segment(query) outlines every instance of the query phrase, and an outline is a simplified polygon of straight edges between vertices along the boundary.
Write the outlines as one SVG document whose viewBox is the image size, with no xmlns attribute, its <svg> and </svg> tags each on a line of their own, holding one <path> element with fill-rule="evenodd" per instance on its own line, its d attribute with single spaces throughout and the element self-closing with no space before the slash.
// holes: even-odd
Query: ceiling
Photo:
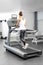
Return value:
<svg viewBox="0 0 43 65">
<path fill-rule="evenodd" d="M 23 7 L 24 5 L 26 7 L 27 5 L 27 9 L 28 8 L 32 11 L 43 11 L 43 0 L 22 0 L 21 2 Z"/>
<path fill-rule="evenodd" d="M 31 12 L 36 11 L 43 11 L 43 0 L 0 0 L 0 12 L 8 12 L 13 11 L 17 9 L 17 10 L 21 8 L 25 10 L 27 9 L 27 11 L 33 11 Z"/>
</svg>

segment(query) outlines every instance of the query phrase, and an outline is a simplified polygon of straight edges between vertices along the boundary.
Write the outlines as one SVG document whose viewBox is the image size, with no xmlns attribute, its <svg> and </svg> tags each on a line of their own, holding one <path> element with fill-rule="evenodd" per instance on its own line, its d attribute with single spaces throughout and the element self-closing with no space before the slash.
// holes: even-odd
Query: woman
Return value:
<svg viewBox="0 0 43 65">
<path fill-rule="evenodd" d="M 19 26 L 20 34 L 20 39 L 23 43 L 23 47 L 25 50 L 28 46 L 27 42 L 26 44 L 24 39 L 26 28 L 26 22 L 24 18 L 23 19 L 23 14 L 21 10 L 19 13 L 19 16 L 17 21 L 16 26 Z"/>
</svg>

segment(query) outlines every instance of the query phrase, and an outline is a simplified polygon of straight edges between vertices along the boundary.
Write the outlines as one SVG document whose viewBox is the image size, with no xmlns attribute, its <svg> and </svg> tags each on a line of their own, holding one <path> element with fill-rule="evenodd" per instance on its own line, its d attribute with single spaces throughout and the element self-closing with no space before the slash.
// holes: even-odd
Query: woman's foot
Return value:
<svg viewBox="0 0 43 65">
<path fill-rule="evenodd" d="M 22 48 L 25 49 L 27 49 L 29 45 L 27 42 Z"/>
</svg>

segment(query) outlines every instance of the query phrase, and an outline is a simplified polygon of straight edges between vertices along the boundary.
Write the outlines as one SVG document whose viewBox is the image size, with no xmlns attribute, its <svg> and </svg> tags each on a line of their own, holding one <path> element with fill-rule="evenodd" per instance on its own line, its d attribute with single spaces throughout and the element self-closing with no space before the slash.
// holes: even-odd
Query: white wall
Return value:
<svg viewBox="0 0 43 65">
<path fill-rule="evenodd" d="M 21 3 L 21 7 L 24 13 L 24 17 L 26 18 L 27 24 L 27 28 L 32 29 L 34 29 L 34 13 L 32 11 L 31 12 L 29 7 L 28 4 L 29 6 L 28 1 L 24 0 L 22 0 Z"/>
<path fill-rule="evenodd" d="M 43 12 L 38 12 L 38 30 L 39 30 L 42 35 L 43 33 Z"/>
<path fill-rule="evenodd" d="M 0 12 L 10 12 L 14 10 L 14 11 L 20 9 L 21 5 L 20 0 L 0 0 Z"/>
</svg>

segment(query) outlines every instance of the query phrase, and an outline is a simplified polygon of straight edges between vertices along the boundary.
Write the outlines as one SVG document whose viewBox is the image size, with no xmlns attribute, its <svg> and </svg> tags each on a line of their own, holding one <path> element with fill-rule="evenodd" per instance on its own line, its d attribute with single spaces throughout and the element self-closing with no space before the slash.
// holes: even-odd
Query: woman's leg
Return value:
<svg viewBox="0 0 43 65">
<path fill-rule="evenodd" d="M 20 30 L 20 39 L 23 43 L 25 46 L 25 39 L 24 41 L 25 31 L 24 30 Z"/>
<path fill-rule="evenodd" d="M 24 49 L 28 48 L 28 43 L 26 43 L 24 38 L 25 34 L 25 32 L 26 31 L 22 30 L 20 32 L 20 39 L 23 43 L 23 47 Z"/>
</svg>

